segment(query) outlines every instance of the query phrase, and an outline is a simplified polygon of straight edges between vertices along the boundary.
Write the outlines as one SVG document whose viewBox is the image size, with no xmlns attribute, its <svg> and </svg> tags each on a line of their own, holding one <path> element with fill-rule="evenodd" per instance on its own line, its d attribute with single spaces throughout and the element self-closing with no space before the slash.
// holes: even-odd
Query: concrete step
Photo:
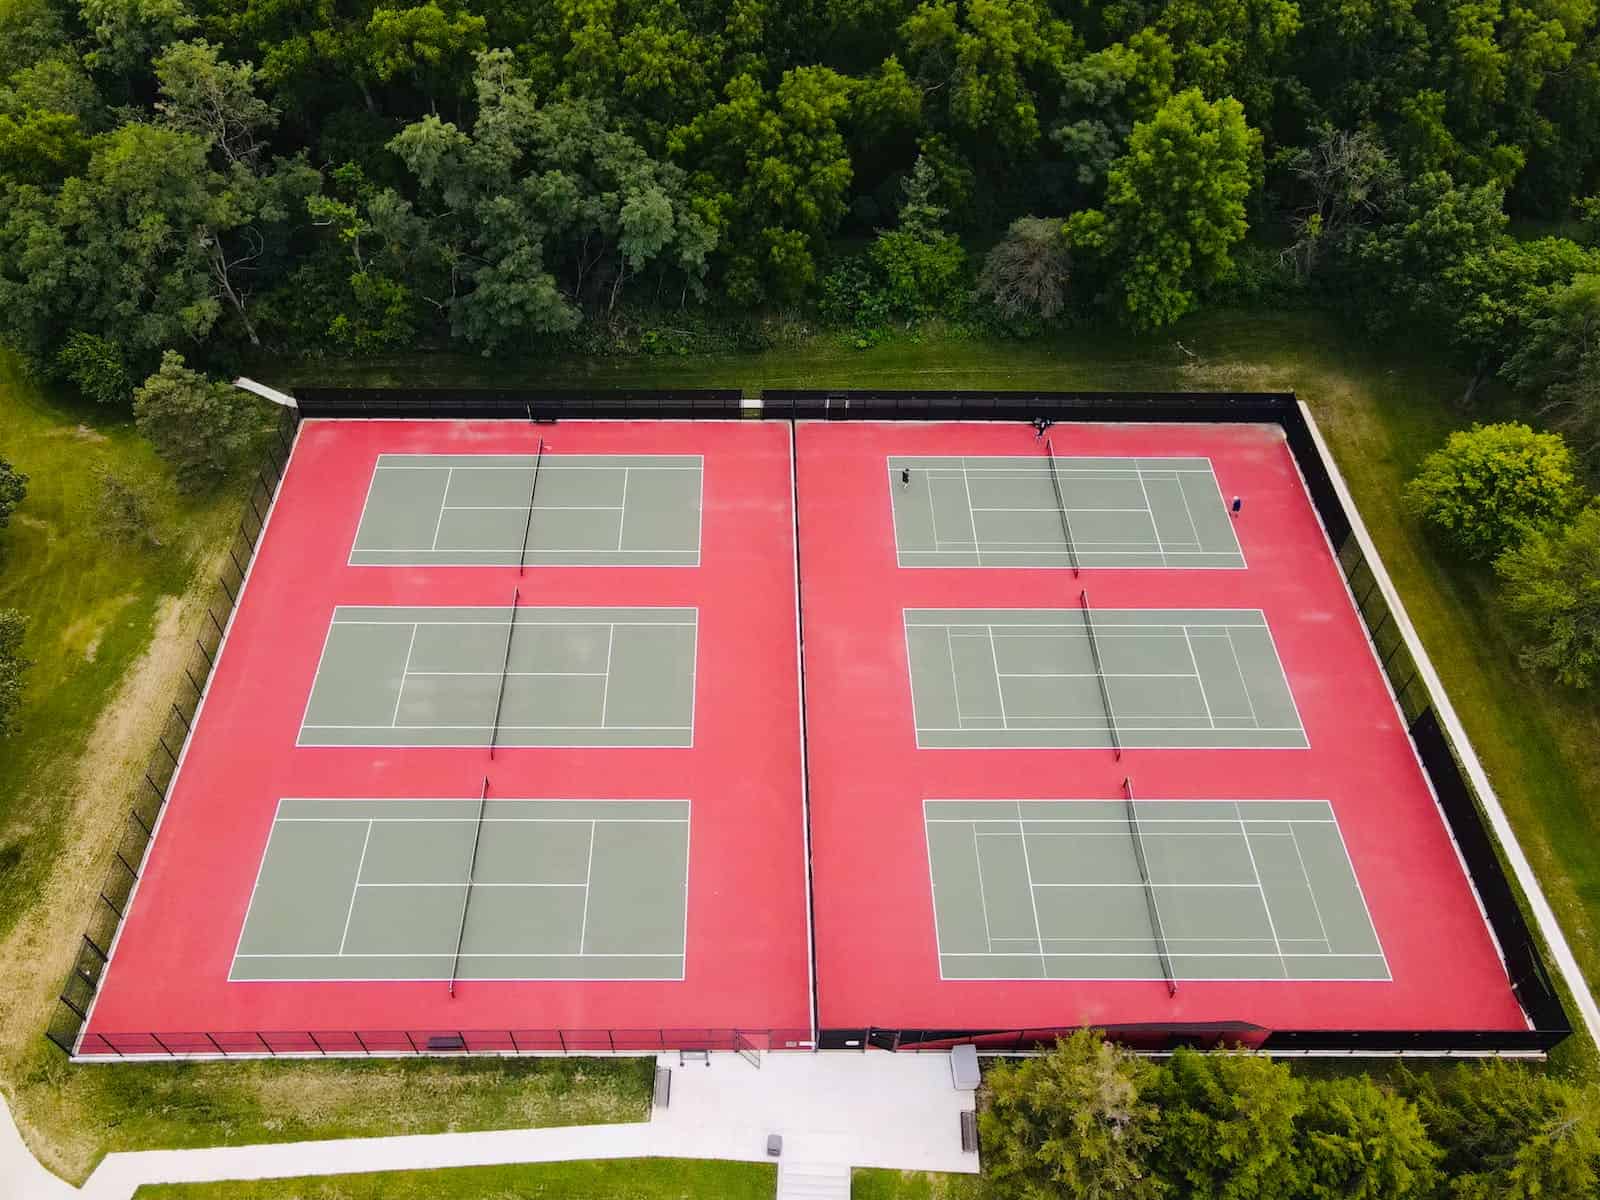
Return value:
<svg viewBox="0 0 1600 1200">
<path fill-rule="evenodd" d="M 827 1164 L 792 1163 L 780 1162 L 777 1187 L 777 1200 L 850 1200 L 851 1172 L 850 1167 Z"/>
</svg>

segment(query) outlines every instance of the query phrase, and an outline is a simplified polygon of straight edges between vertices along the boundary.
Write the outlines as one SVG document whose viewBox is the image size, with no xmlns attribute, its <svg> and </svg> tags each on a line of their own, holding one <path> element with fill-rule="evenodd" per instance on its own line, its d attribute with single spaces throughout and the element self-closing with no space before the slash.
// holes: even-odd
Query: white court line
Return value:
<svg viewBox="0 0 1600 1200">
<path fill-rule="evenodd" d="M 1007 718 L 1002 684 L 992 626 L 989 629 L 989 645 L 994 671 L 997 697 L 1001 712 L 1002 729 L 1009 729 L 1009 724 Z"/>
<path fill-rule="evenodd" d="M 1135 460 L 1135 473 L 1145 500 L 1145 510 L 1149 517 L 1158 552 L 1161 556 L 1164 564 L 1167 560 L 1154 510 L 1148 494 L 1142 469 Z"/>
<path fill-rule="evenodd" d="M 602 708 L 600 720 L 600 727 L 604 729 L 607 725 L 607 717 L 609 694 L 609 685 L 612 663 L 612 655 L 614 644 L 614 636 L 616 625 L 613 623 L 608 625 L 608 643 L 602 695 Z"/>
<path fill-rule="evenodd" d="M 977 832 L 976 823 L 972 823 L 971 829 L 975 864 L 978 878 L 980 903 L 985 927 L 986 940 L 992 951 L 994 940 L 987 910 L 986 895 Z"/>
<path fill-rule="evenodd" d="M 368 818 L 366 831 L 358 862 L 358 866 L 343 928 L 339 950 L 339 955 L 343 954 L 358 892 L 361 885 L 360 879 L 374 821 Z M 240 957 L 236 952 L 235 958 Z"/>
<path fill-rule="evenodd" d="M 591 892 L 593 855 L 596 838 L 596 822 L 590 821 L 590 835 L 586 871 L 586 878 L 582 886 L 584 890 L 584 898 L 580 931 L 580 940 L 579 955 L 583 954 L 586 937 L 587 917 Z"/>
<path fill-rule="evenodd" d="M 1257 728 L 1261 728 L 1259 716 L 1253 704 L 1253 699 L 1250 695 L 1248 682 L 1243 673 L 1236 647 L 1231 635 L 1231 627 L 1225 627 L 1225 636 L 1234 659 L 1238 676 L 1250 710 L 1251 718 Z M 1282 669 L 1280 661 L 1279 666 L 1281 673 Z"/>
<path fill-rule="evenodd" d="M 448 500 L 448 495 L 453 479 L 454 468 L 450 468 L 447 477 L 444 490 L 441 497 L 440 508 L 433 536 L 431 549 L 436 551 L 440 529 Z"/>
<path fill-rule="evenodd" d="M 1245 825 L 1243 814 L 1239 812 L 1238 820 L 1240 837 L 1243 839 L 1260 894 L 1262 904 L 1272 935 L 1273 942 L 1280 959 L 1280 966 L 1285 976 L 1288 977 L 1287 964 L 1283 957 L 1282 945 L 1278 938 L 1275 922 L 1272 914 L 1270 901 L 1261 880 L 1258 867 Z M 1236 812 L 1239 811 L 1236 803 Z"/>
<path fill-rule="evenodd" d="M 953 641 L 948 625 L 946 631 L 947 652 L 951 669 L 952 692 L 955 702 L 958 728 L 964 728 L 964 716 L 961 710 L 959 694 L 959 674 L 956 669 L 953 653 Z"/>
<path fill-rule="evenodd" d="M 962 458 L 962 478 L 969 518 L 969 526 L 972 532 L 972 538 L 975 555 L 979 566 L 983 565 L 982 555 L 983 547 L 976 528 L 975 515 L 965 459 Z"/>
<path fill-rule="evenodd" d="M 631 468 L 624 468 L 624 482 L 619 521 L 619 528 L 617 538 L 616 551 L 621 552 L 623 548 L 624 533 L 626 519 L 628 486 L 631 474 Z"/>
<path fill-rule="evenodd" d="M 1016 822 L 1018 836 L 1022 846 L 1031 907 L 1033 914 L 1042 973 L 1047 973 L 1047 965 L 1045 961 L 1044 939 L 1042 933 L 1042 924 L 1039 917 L 1026 834 L 1019 818 Z"/>
<path fill-rule="evenodd" d="M 1293 825 L 1290 825 L 1288 832 L 1307 890 L 1312 902 L 1322 935 L 1322 939 L 1331 953 L 1332 945 L 1316 893 L 1303 857 Z"/>
<path fill-rule="evenodd" d="M 411 635 L 399 685 L 396 696 L 390 727 L 393 728 L 397 727 L 398 717 L 403 698 L 406 681 L 417 635 L 418 625 L 413 622 Z"/>
<path fill-rule="evenodd" d="M 1213 729 L 1217 728 L 1214 716 L 1209 704 L 1209 700 L 1206 693 L 1203 677 L 1197 662 L 1188 628 L 1183 629 L 1185 642 L 1194 668 L 1194 677 L 1199 688 L 1206 711 L 1207 718 Z"/>
</svg>

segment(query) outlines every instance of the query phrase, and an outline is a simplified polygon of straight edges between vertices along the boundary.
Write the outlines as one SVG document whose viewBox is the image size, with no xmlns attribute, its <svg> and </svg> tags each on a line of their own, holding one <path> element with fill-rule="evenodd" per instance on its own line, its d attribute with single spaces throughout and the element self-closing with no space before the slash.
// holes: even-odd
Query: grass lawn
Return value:
<svg viewBox="0 0 1600 1200">
<path fill-rule="evenodd" d="M 776 1167 L 765 1164 L 663 1159 L 636 1159 L 485 1167 L 227 1183 L 145 1186 L 135 1193 L 137 1200 L 510 1200 L 674 1200 L 771 1200 L 775 1187 Z M 871 1193 L 887 1197 L 895 1193 Z"/>
<path fill-rule="evenodd" d="M 642 1119 L 647 1111 L 651 1064 L 634 1060 L 529 1060 L 72 1066 L 42 1035 L 126 812 L 127 790 L 148 756 L 211 596 L 217 565 L 243 504 L 243 485 L 196 498 L 182 497 L 125 416 L 47 396 L 0 357 L 0 454 L 30 476 L 29 494 L 0 538 L 0 607 L 18 607 L 31 618 L 25 651 L 33 661 L 18 730 L 0 745 L 0 979 L 0 1084 L 31 1146 L 53 1170 L 80 1180 L 106 1150 L 204 1145 L 349 1135 Z M 105 540 L 97 522 L 98 469 L 115 470 L 149 493 L 158 545 L 146 548 Z"/>
<path fill-rule="evenodd" d="M 857 1169 L 852 1174 L 851 1200 L 982 1200 L 988 1193 L 982 1176 L 873 1169 Z"/>
</svg>

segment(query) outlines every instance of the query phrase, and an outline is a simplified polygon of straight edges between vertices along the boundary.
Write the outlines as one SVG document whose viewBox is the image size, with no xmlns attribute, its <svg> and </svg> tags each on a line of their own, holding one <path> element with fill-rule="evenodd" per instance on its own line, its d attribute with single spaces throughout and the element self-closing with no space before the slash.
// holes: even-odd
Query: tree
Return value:
<svg viewBox="0 0 1600 1200">
<path fill-rule="evenodd" d="M 203 40 L 171 44 L 154 62 L 161 97 L 154 106 L 168 128 L 205 137 L 227 163 L 254 167 L 265 146 L 260 137 L 277 123 L 278 112 L 255 94 L 255 72 L 252 64 L 221 62 L 217 49 Z"/>
<path fill-rule="evenodd" d="M 958 238 L 941 228 L 948 210 L 937 201 L 938 179 L 931 163 L 920 155 L 905 183 L 898 228 L 880 232 L 870 250 L 870 257 L 885 280 L 885 297 L 891 309 L 911 318 L 924 317 L 953 308 L 963 292 L 967 276 L 965 251 Z"/>
<path fill-rule="evenodd" d="M 1276 1200 L 1298 1194 L 1302 1170 L 1296 1151 L 1296 1125 L 1304 1106 L 1304 1088 L 1285 1065 L 1260 1056 L 1230 1053 L 1199 1053 L 1179 1048 L 1148 1095 L 1161 1114 L 1152 1164 L 1174 1193 L 1188 1200 Z"/>
<path fill-rule="evenodd" d="M 1442 1153 L 1430 1139 L 1414 1103 L 1383 1088 L 1366 1075 L 1323 1079 L 1307 1090 L 1307 1104 L 1300 1123 L 1301 1155 L 1306 1177 L 1301 1195 L 1307 1200 L 1425 1200 L 1433 1195 L 1438 1179 L 1436 1163 Z"/>
<path fill-rule="evenodd" d="M 1445 1153 L 1442 1166 L 1453 1200 L 1547 1200 L 1594 1195 L 1600 1151 L 1600 1132 L 1589 1093 L 1578 1085 L 1506 1060 L 1494 1059 L 1455 1070 L 1443 1076 L 1413 1077 L 1409 1083 L 1425 1124 Z"/>
<path fill-rule="evenodd" d="M 6 459 L 0 459 L 0 530 L 7 525 L 13 512 L 26 496 L 29 477 L 18 471 Z"/>
<path fill-rule="evenodd" d="M 1234 100 L 1207 101 L 1196 88 L 1172 96 L 1150 121 L 1136 124 L 1125 152 L 1110 169 L 1104 210 L 1078 213 L 1068 220 L 1069 243 L 1094 257 L 1110 275 L 1110 285 L 1118 315 L 1134 328 L 1155 328 L 1179 318 L 1193 306 L 1197 289 L 1223 276 L 1232 267 L 1229 251 L 1246 233 L 1245 201 L 1259 172 L 1260 134 L 1245 123 L 1242 106 Z"/>
<path fill-rule="evenodd" d="M 174 472 L 180 487 L 192 492 L 215 484 L 225 477 L 250 439 L 245 409 L 235 389 L 186 367 L 183 356 L 170 350 L 163 353 L 160 369 L 143 383 L 134 394 L 134 414 L 140 433 L 148 439 Z"/>
<path fill-rule="evenodd" d="M 97 46 L 85 57 L 90 68 L 126 77 L 145 72 L 159 50 L 196 27 L 196 18 L 183 0 L 80 0 L 80 13 Z"/>
<path fill-rule="evenodd" d="M 98 403 L 121 405 L 131 400 L 133 385 L 117 347 L 105 338 L 79 330 L 71 334 L 56 357 L 56 364 L 61 373 L 77 387 L 82 395 Z"/>
<path fill-rule="evenodd" d="M 1526 333 L 1501 369 L 1502 375 L 1523 388 L 1543 390 L 1544 414 L 1573 439 L 1578 457 L 1592 461 L 1600 452 L 1600 273 L 1581 273 L 1550 292 L 1540 315 L 1528 322 Z"/>
<path fill-rule="evenodd" d="M 16 609 L 0 609 L 0 738 L 12 731 L 21 702 L 25 672 L 33 663 L 22 654 L 22 645 L 27 625 L 26 618 Z"/>
<path fill-rule="evenodd" d="M 1525 634 L 1520 660 L 1529 668 L 1547 671 L 1565 685 L 1583 689 L 1600 680 L 1600 501 L 1583 509 L 1569 526 L 1558 530 L 1536 532 L 1498 557 L 1494 566 L 1504 584 L 1502 603 Z"/>
<path fill-rule="evenodd" d="M 980 293 L 993 297 L 997 310 L 1008 320 L 1035 314 L 1047 320 L 1053 319 L 1064 308 L 1071 269 L 1071 256 L 1068 249 L 1063 222 L 1057 218 L 1022 217 L 1012 223 L 1005 238 L 990 251 L 979 274 L 978 286 Z"/>
<path fill-rule="evenodd" d="M 1353 228 L 1366 224 L 1382 210 L 1390 194 L 1399 184 L 1399 171 L 1384 145 L 1368 131 L 1346 132 L 1324 128 L 1313 145 L 1295 151 L 1289 159 L 1289 172 L 1306 192 L 1309 201 L 1293 218 L 1295 242 L 1288 252 L 1302 281 L 1313 276 L 1324 247 L 1341 245 Z"/>
<path fill-rule="evenodd" d="M 1560 434 L 1538 433 L 1521 422 L 1475 426 L 1451 434 L 1443 447 L 1426 455 L 1416 476 L 1407 485 L 1403 496 L 1408 509 L 1468 559 L 1487 561 L 1537 531 L 1551 527 L 1570 514 L 1580 497 L 1572 454 Z"/>
<path fill-rule="evenodd" d="M 1153 1067 L 1092 1031 L 1082 1030 L 1058 1041 L 1051 1053 L 1014 1064 L 997 1065 L 985 1074 L 991 1100 L 979 1117 L 987 1173 L 997 1196 L 1022 1200 L 1043 1200 L 1062 1196 L 1143 1200 L 1160 1194 L 1146 1162 L 1155 1140 L 1157 1112 L 1144 1096 L 1156 1073 Z"/>
</svg>

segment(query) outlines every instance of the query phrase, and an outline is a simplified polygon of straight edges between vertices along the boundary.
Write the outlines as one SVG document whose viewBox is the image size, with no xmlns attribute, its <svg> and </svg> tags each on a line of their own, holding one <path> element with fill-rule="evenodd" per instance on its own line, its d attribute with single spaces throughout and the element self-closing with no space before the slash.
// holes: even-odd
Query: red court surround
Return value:
<svg viewBox="0 0 1600 1200">
<path fill-rule="evenodd" d="M 306 421 L 87 1028 L 81 1054 L 163 1052 L 147 1035 L 416 1031 L 783 1029 L 789 1040 L 809 1037 L 810 1009 L 789 425 L 776 422 L 587 422 Z M 1278 426 L 1063 424 L 1053 434 L 1057 456 L 1207 456 L 1225 495 L 1246 498 L 1237 527 L 1247 570 L 1041 570 L 897 567 L 886 456 L 1042 454 L 1027 425 L 847 422 L 797 426 L 818 1017 L 822 1029 L 968 1029 L 1231 1022 L 1294 1030 L 1519 1030 L 1528 1028 Z M 345 564 L 379 453 L 532 453 L 541 432 L 549 453 L 691 453 L 705 456 L 702 565 L 694 568 L 527 568 L 522 605 L 686 605 L 700 610 L 693 749 L 608 749 L 460 748 L 296 748 L 296 734 L 335 605 L 506 605 L 518 573 L 510 567 L 350 567 Z M 681 982 L 476 982 L 376 982 L 228 982 L 227 975 L 274 812 L 281 797 L 475 797 L 486 771 L 498 797 L 688 798 L 692 802 L 686 978 Z M 923 799 L 1118 798 L 1126 774 L 1142 799 L 1324 799 L 1332 803 L 1392 975 L 1392 982 L 1185 982 L 1173 999 L 1162 982 L 940 981 L 922 817 Z M 908 607 L 1074 607 L 1081 586 L 1097 608 L 1261 608 L 1311 743 L 1310 750 L 1127 750 L 1119 764 L 1107 750 L 917 750 L 901 611 Z"/>
<path fill-rule="evenodd" d="M 303 425 L 280 494 L 88 1026 L 83 1052 L 159 1050 L 136 1035 L 260 1031 L 783 1029 L 810 1036 L 789 433 L 781 423 L 573 423 L 539 427 L 511 422 L 308 421 Z M 522 582 L 522 605 L 695 606 L 699 612 L 695 746 L 691 749 L 498 748 L 492 763 L 483 749 L 296 748 L 294 741 L 335 605 L 507 605 L 517 578 L 515 567 L 409 568 L 345 566 L 379 453 L 532 453 L 542 432 L 548 453 L 688 453 L 705 458 L 702 565 L 696 568 L 528 568 Z M 452 1000 L 442 982 L 228 982 L 227 974 L 274 812 L 280 797 L 475 797 L 487 771 L 493 795 L 504 797 L 688 798 L 692 802 L 686 978 L 680 982 L 460 982 Z"/>
<path fill-rule="evenodd" d="M 1243 571 L 1085 569 L 1076 582 L 1068 570 L 897 567 L 886 461 L 888 455 L 1042 455 L 1026 424 L 801 423 L 798 452 L 819 1012 L 822 1028 L 971 1029 L 1237 1021 L 1292 1030 L 1523 1030 L 1527 1025 L 1278 426 L 1228 425 L 1061 424 L 1052 433 L 1056 455 L 1210 457 L 1224 496 L 1246 498 L 1236 527 L 1249 567 Z M 1185 982 L 1173 999 L 1163 982 L 940 981 L 922 815 L 923 799 L 1119 798 L 1125 773 L 1142 799 L 1325 799 L 1332 803 L 1392 974 L 1393 982 Z M 1082 586 L 1096 608 L 1259 608 L 1264 611 L 1311 744 L 1309 750 L 1127 750 L 1118 764 L 1109 750 L 916 749 L 902 616 L 904 607 L 1075 607 Z"/>
</svg>

